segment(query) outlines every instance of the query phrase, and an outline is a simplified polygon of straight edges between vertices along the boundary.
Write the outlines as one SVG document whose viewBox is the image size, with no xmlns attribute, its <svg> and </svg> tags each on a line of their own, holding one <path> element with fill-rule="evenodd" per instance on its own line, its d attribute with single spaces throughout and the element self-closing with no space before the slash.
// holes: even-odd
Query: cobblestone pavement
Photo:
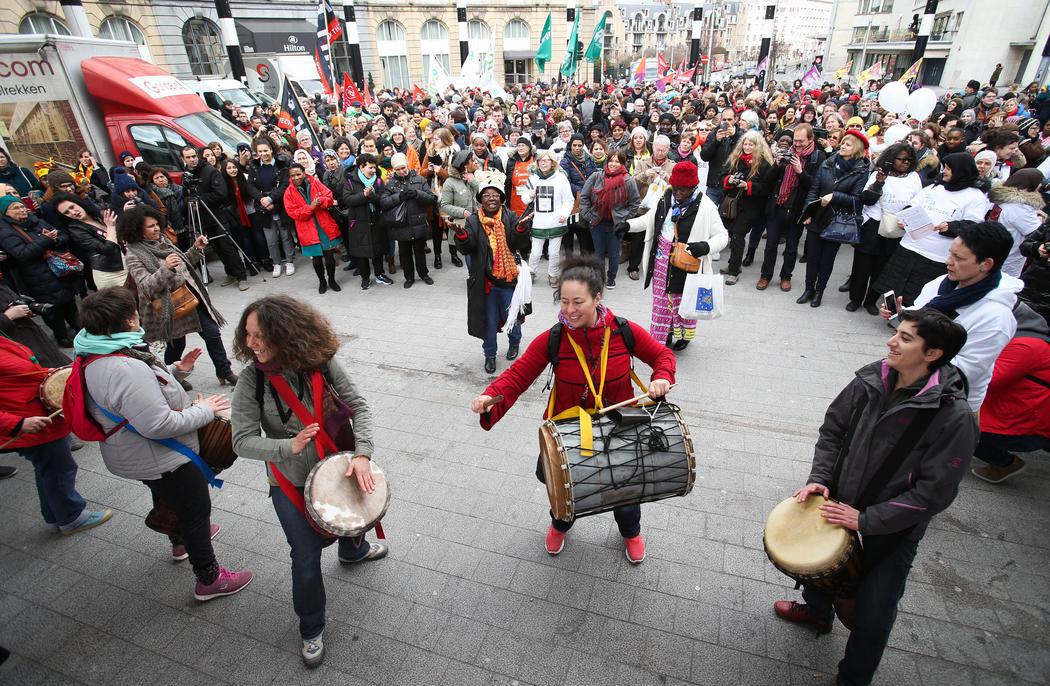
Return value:
<svg viewBox="0 0 1050 686">
<path fill-rule="evenodd" d="M 165 539 L 142 525 L 151 500 L 144 486 L 108 475 L 93 444 L 74 454 L 81 466 L 77 487 L 92 504 L 115 510 L 111 523 L 68 539 L 44 530 L 29 465 L 17 455 L 0 455 L 0 463 L 19 466 L 18 476 L 0 485 L 0 640 L 14 655 L 0 670 L 3 684 L 218 684 L 612 684 L 830 684 L 848 635 L 840 626 L 823 638 L 774 618 L 772 601 L 795 596 L 791 583 L 768 563 L 762 549 L 762 524 L 768 511 L 807 477 L 815 434 L 827 405 L 861 365 L 882 356 L 888 330 L 876 317 L 843 311 L 844 297 L 830 289 L 822 309 L 796 305 L 803 264 L 793 293 L 754 290 L 757 267 L 747 269 L 739 285 L 729 288 L 729 316 L 700 325 L 698 340 L 679 358 L 678 386 L 672 393 L 689 423 L 698 450 L 698 481 L 690 496 L 642 506 L 648 557 L 638 568 L 627 564 L 611 515 L 580 520 L 561 555 L 551 559 L 542 549 L 547 520 L 546 494 L 533 475 L 537 428 L 546 397 L 540 380 L 492 432 L 481 431 L 467 404 L 485 385 L 480 342 L 466 335 L 464 270 L 433 271 L 436 286 L 382 287 L 360 292 L 356 278 L 340 271 L 344 292 L 317 296 L 310 267 L 301 260 L 299 274 L 252 285 L 247 293 L 215 287 L 212 296 L 232 320 L 251 299 L 276 291 L 297 294 L 322 305 L 346 341 L 339 354 L 373 402 L 378 423 L 376 458 L 392 480 L 393 501 L 385 521 L 391 557 L 362 567 L 340 567 L 331 548 L 324 555 L 328 601 L 327 661 L 311 674 L 300 665 L 287 545 L 267 498 L 262 465 L 244 459 L 224 475 L 226 486 L 214 495 L 213 519 L 224 527 L 214 546 L 223 565 L 253 568 L 257 579 L 241 594 L 199 605 L 192 597 L 192 575 L 186 563 L 172 564 Z M 1050 513 L 1047 462 L 1033 455 L 1026 475 L 997 488 L 967 476 L 955 505 L 936 519 L 922 543 L 877 684 L 991 684 L 1050 683 Z M 647 323 L 649 294 L 624 276 L 606 301 L 619 314 Z M 524 340 L 553 323 L 555 309 L 540 286 Z M 191 381 L 205 392 L 219 390 L 205 356 Z M 833 286 L 844 278 L 850 253 L 843 251 Z"/>
</svg>

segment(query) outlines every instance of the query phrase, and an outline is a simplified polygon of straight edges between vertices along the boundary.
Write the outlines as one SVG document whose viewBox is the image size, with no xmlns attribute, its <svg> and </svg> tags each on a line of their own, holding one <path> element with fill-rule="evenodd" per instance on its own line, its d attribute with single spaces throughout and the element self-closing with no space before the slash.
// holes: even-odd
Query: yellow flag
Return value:
<svg viewBox="0 0 1050 686">
<path fill-rule="evenodd" d="M 834 79 L 838 81 L 846 77 L 849 73 L 852 67 L 852 60 L 849 60 L 844 66 L 834 72 Z"/>
<path fill-rule="evenodd" d="M 919 58 L 919 60 L 907 69 L 899 80 L 902 84 L 908 85 L 912 81 L 916 79 L 920 71 L 923 60 L 923 58 Z"/>
</svg>

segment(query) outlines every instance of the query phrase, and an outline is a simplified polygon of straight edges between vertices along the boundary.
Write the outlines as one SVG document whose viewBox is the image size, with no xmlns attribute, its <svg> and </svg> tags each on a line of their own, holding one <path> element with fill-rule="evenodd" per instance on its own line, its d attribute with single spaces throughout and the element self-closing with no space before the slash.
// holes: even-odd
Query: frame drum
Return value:
<svg viewBox="0 0 1050 686">
<path fill-rule="evenodd" d="M 72 364 L 61 367 L 52 369 L 41 383 L 39 390 L 39 397 L 43 405 L 51 412 L 61 411 L 64 392 L 68 380 L 72 372 Z"/>
<path fill-rule="evenodd" d="M 355 537 L 363 534 L 374 527 L 384 515 L 389 507 L 390 493 L 384 473 L 373 460 L 369 462 L 375 487 L 374 492 L 369 494 L 360 490 L 355 479 L 345 477 L 353 452 L 334 453 L 313 467 L 304 484 L 304 496 L 307 513 L 316 526 L 324 532 L 339 537 Z"/>
</svg>

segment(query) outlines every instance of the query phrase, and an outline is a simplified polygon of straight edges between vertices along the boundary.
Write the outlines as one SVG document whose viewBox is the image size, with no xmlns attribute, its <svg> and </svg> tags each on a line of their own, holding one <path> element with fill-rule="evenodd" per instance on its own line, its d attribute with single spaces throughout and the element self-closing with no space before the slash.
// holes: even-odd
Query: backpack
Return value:
<svg viewBox="0 0 1050 686">
<path fill-rule="evenodd" d="M 563 332 L 563 324 L 560 321 L 550 328 L 548 341 L 547 354 L 547 360 L 552 367 L 557 365 L 559 357 L 560 344 Z M 633 353 L 635 342 L 634 336 L 629 324 L 628 320 L 622 317 L 614 316 L 616 327 L 613 331 L 621 336 L 626 347 L 633 359 Z"/>
<path fill-rule="evenodd" d="M 126 419 L 117 424 L 107 433 L 88 411 L 87 400 L 88 396 L 84 371 L 89 364 L 101 358 L 113 356 L 127 356 L 122 353 L 114 353 L 80 356 L 76 356 L 73 362 L 71 373 L 64 389 L 62 403 L 62 413 L 72 433 L 83 441 L 102 442 L 128 424 Z"/>
</svg>

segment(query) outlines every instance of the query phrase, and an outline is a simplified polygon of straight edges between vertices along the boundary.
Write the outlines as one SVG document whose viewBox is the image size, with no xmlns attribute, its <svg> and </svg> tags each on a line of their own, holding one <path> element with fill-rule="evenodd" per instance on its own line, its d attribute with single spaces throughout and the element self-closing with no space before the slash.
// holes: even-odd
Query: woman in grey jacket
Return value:
<svg viewBox="0 0 1050 686">
<path fill-rule="evenodd" d="M 304 423 L 285 399 L 284 393 L 289 391 L 297 396 L 312 418 L 324 411 L 314 407 L 314 391 L 320 384 L 329 400 L 333 394 L 352 408 L 353 455 L 346 477 L 355 479 L 359 488 L 368 493 L 374 491 L 370 461 L 373 445 L 373 423 L 370 408 L 335 356 L 340 342 L 327 319 L 317 310 L 303 302 L 284 295 L 263 297 L 246 307 L 235 332 L 234 349 L 236 356 L 248 365 L 234 393 L 232 417 L 234 450 L 239 457 L 266 461 L 270 498 L 291 549 L 293 606 L 299 618 L 302 660 L 307 667 L 316 667 L 324 660 L 325 592 L 321 568 L 321 552 L 327 541 L 308 523 L 302 502 L 305 480 L 324 453 L 317 450 L 321 422 Z M 344 565 L 385 557 L 388 549 L 384 543 L 369 543 L 364 536 L 338 539 L 338 558 Z M 330 436 L 337 449 L 344 450 L 350 446 L 340 444 L 340 436 Z"/>
<path fill-rule="evenodd" d="M 603 262 L 608 256 L 608 271 L 606 287 L 613 290 L 616 286 L 616 277 L 618 270 L 621 237 L 628 231 L 627 222 L 633 217 L 640 204 L 640 197 L 635 180 L 627 174 L 627 155 L 623 150 L 611 152 L 604 169 L 596 172 L 587 179 L 579 196 L 581 218 L 589 224 L 596 254 Z"/>
<path fill-rule="evenodd" d="M 215 395 L 192 403 L 177 379 L 191 371 L 202 350 L 196 348 L 169 368 L 150 354 L 140 323 L 136 296 L 126 289 L 113 286 L 90 295 L 82 302 L 79 315 L 83 328 L 75 338 L 74 347 L 83 370 L 86 410 L 109 436 L 99 444 L 106 468 L 116 476 L 143 481 L 151 491 L 155 505 L 161 499 L 175 511 L 181 539 L 173 540 L 172 556 L 176 561 L 189 558 L 197 579 L 194 596 L 203 601 L 240 592 L 254 578 L 251 571 L 232 572 L 218 565 L 211 543 L 219 528 L 210 523 L 211 504 L 206 478 L 188 456 L 159 442 L 170 438 L 197 454 L 199 449 L 197 430 L 213 421 L 216 413 L 230 408 L 227 397 Z"/>
</svg>

